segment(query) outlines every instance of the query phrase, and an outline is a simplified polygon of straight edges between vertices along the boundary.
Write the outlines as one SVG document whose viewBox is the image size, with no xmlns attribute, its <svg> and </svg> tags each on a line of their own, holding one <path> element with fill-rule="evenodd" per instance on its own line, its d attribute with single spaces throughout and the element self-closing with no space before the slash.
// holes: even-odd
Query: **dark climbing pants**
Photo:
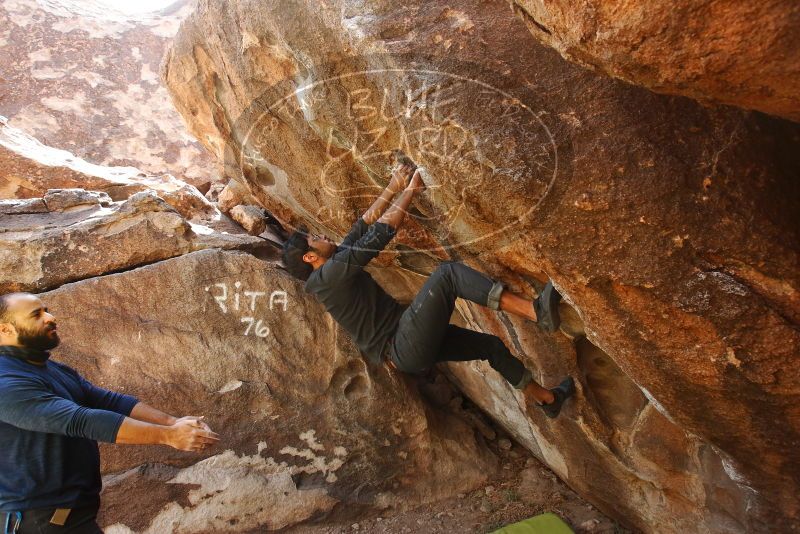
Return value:
<svg viewBox="0 0 800 534">
<path fill-rule="evenodd" d="M 403 372 L 414 373 L 424 372 L 438 362 L 455 361 L 488 360 L 491 366 L 516 388 L 524 388 L 531 380 L 530 373 L 497 336 L 473 331 L 448 324 L 458 297 L 498 310 L 503 286 L 477 271 L 459 263 L 444 263 L 430 276 L 411 304 L 401 316 L 391 349 L 390 355 L 396 367 Z"/>
</svg>

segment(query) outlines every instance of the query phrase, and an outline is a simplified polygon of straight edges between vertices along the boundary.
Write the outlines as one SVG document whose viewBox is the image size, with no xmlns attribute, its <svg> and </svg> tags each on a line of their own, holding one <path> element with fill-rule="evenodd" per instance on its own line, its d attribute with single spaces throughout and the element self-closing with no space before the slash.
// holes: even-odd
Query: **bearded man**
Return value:
<svg viewBox="0 0 800 534">
<path fill-rule="evenodd" d="M 93 385 L 71 368 L 50 359 L 50 353 L 60 342 L 55 318 L 35 295 L 24 293 L 0 295 L 0 452 L 0 524 L 5 527 L 4 533 L 35 534 L 64 533 L 94 534 L 102 532 L 96 522 L 100 501 L 101 482 L 98 441 L 123 444 L 161 444 L 185 451 L 199 451 L 218 442 L 219 438 L 199 417 L 176 418 L 138 401 L 135 397 L 106 390 Z"/>
</svg>

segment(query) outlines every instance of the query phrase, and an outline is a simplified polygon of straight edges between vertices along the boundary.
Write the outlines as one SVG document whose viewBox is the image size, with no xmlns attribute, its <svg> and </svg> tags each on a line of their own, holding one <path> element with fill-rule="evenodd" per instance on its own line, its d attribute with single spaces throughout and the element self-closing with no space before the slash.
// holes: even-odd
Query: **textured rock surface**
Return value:
<svg viewBox="0 0 800 534">
<path fill-rule="evenodd" d="M 46 206 L 48 211 L 52 212 L 57 211 L 63 211 L 73 207 L 90 208 L 109 207 L 113 200 L 104 192 L 87 191 L 83 189 L 76 188 L 74 189 L 52 189 L 47 191 L 42 199 Z"/>
<path fill-rule="evenodd" d="M 134 193 L 151 190 L 155 191 L 186 218 L 213 218 L 219 216 L 218 212 L 195 187 L 175 178 L 171 174 L 151 175 L 133 167 L 102 166 L 90 163 L 65 150 L 57 149 L 43 144 L 20 129 L 9 126 L 6 117 L 0 117 L 0 198 L 25 198 L 40 197 L 51 189 L 81 188 L 106 192 L 113 200 L 124 200 Z"/>
<path fill-rule="evenodd" d="M 266 215 L 263 209 L 258 206 L 250 205 L 237 205 L 231 210 L 230 214 L 233 220 L 240 224 L 250 235 L 258 235 L 264 232 L 267 227 L 267 222 Z"/>
<path fill-rule="evenodd" d="M 244 235 L 219 234 L 206 227 L 190 223 L 152 191 L 136 193 L 127 200 L 114 203 L 106 194 L 73 189 L 50 191 L 41 199 L 10 200 L 0 201 L 0 293 L 11 291 L 39 291 L 112 271 L 125 269 L 169 258 L 206 247 L 235 248 L 262 246 L 261 240 Z"/>
<path fill-rule="evenodd" d="M 208 157 L 187 134 L 157 74 L 165 48 L 184 17 L 191 11 L 193 2 L 174 2 L 166 12 L 129 16 L 117 12 L 106 3 L 66 0 L 5 0 L 0 6 L 0 113 L 10 119 L 10 124 L 40 139 L 44 144 L 67 150 L 79 157 L 100 165 L 134 166 L 148 173 L 170 173 L 191 184 L 208 179 Z"/>
<path fill-rule="evenodd" d="M 456 417 L 426 407 L 404 377 L 382 368 L 369 368 L 355 348 L 298 283 L 272 265 L 242 252 L 201 251 L 127 272 L 84 280 L 41 295 L 58 319 L 63 341 L 55 356 L 81 370 L 97 383 L 133 394 L 172 413 L 204 415 L 223 438 L 218 448 L 200 456 L 158 447 L 103 446 L 102 454 L 106 485 L 101 522 L 108 533 L 139 532 L 247 532 L 276 529 L 328 513 L 337 507 L 341 518 L 370 506 L 408 507 L 473 489 L 498 467 L 494 456 L 476 438 L 472 427 Z"/>
<path fill-rule="evenodd" d="M 255 203 L 256 201 L 252 196 L 246 186 L 234 180 L 230 180 L 219 193 L 217 199 L 217 207 L 223 212 L 227 213 L 236 206 L 244 204 L 246 205 Z"/>
<path fill-rule="evenodd" d="M 608 513 L 650 532 L 796 530 L 800 514 L 795 496 L 800 492 L 798 328 L 798 186 L 800 129 L 789 123 L 730 108 L 707 109 L 689 99 L 657 95 L 582 69 L 537 42 L 505 2 L 410 2 L 402 6 L 379 0 L 358 3 L 296 1 L 277 4 L 208 1 L 185 22 L 161 72 L 191 130 L 233 175 L 238 169 L 254 196 L 278 218 L 340 236 L 385 182 L 390 150 L 400 146 L 426 168 L 429 191 L 416 205 L 409 230 L 397 237 L 397 251 L 383 254 L 381 279 L 397 294 L 412 294 L 419 282 L 409 271 L 428 273 L 440 258 L 463 259 L 530 295 L 550 275 L 575 309 L 565 332 L 545 336 L 529 324 L 468 306 L 461 309 L 469 323 L 502 335 L 548 385 L 570 372 L 579 380 L 579 398 L 557 422 L 520 411 L 516 394 L 484 365 L 452 365 L 452 373 L 473 398 L 577 490 Z"/>
<path fill-rule="evenodd" d="M 512 0 L 515 8 L 538 40 L 557 49 L 566 59 L 661 93 L 682 95 L 709 102 L 720 102 L 800 121 L 800 63 L 796 54 L 800 47 L 800 6 L 797 2 L 777 0 L 758 2 L 718 2 L 711 0 L 672 2 L 649 0 L 591 0 L 585 3 L 566 0 Z"/>
</svg>

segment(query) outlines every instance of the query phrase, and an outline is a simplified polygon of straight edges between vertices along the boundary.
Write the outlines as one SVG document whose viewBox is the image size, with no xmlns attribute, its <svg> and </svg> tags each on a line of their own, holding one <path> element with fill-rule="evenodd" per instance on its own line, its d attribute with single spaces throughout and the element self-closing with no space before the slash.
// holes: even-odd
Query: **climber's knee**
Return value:
<svg viewBox="0 0 800 534">
<path fill-rule="evenodd" d="M 431 274 L 430 279 L 436 286 L 450 288 L 454 288 L 453 279 L 454 279 L 453 272 L 453 262 L 446 262 L 439 265 L 435 271 Z M 452 289 L 447 290 L 452 292 Z"/>
<path fill-rule="evenodd" d="M 431 277 L 442 278 L 451 278 L 453 274 L 453 268 L 454 262 L 442 262 L 432 274 Z"/>
</svg>

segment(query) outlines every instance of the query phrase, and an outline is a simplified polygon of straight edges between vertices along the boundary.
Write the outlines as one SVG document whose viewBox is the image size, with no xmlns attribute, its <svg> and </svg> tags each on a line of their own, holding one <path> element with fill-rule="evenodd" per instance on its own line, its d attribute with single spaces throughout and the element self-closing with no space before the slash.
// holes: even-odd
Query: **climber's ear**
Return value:
<svg viewBox="0 0 800 534">
<path fill-rule="evenodd" d="M 307 251 L 302 257 L 303 261 L 307 263 L 312 264 L 316 261 L 318 260 L 318 256 L 315 252 L 311 251 Z"/>
</svg>

